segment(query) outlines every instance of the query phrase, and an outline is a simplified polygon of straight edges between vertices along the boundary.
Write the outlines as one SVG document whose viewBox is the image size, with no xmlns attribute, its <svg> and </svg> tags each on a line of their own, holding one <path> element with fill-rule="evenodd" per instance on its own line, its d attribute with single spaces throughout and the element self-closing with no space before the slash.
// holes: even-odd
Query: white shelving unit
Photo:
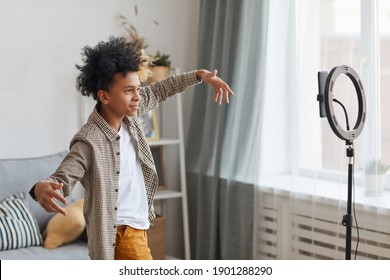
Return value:
<svg viewBox="0 0 390 280">
<path fill-rule="evenodd" d="M 170 98 L 169 102 L 176 102 L 176 120 L 172 119 L 172 123 L 177 123 L 177 138 L 161 138 L 158 140 L 150 141 L 148 142 L 151 147 L 156 147 L 160 146 L 167 147 L 173 147 L 178 149 L 179 170 L 179 186 L 175 186 L 173 190 L 168 184 L 166 189 L 162 189 L 157 191 L 155 198 L 156 201 L 160 201 L 165 204 L 170 202 L 171 199 L 181 199 L 181 207 L 183 223 L 184 258 L 187 260 L 190 259 L 190 250 L 189 229 L 188 216 L 187 193 L 186 179 L 185 154 L 183 124 L 183 116 L 181 94 L 180 93 Z M 164 111 L 164 103 L 159 105 L 159 110 Z M 179 72 L 177 68 L 171 69 L 174 74 Z M 166 136 L 163 131 L 162 135 Z"/>
</svg>

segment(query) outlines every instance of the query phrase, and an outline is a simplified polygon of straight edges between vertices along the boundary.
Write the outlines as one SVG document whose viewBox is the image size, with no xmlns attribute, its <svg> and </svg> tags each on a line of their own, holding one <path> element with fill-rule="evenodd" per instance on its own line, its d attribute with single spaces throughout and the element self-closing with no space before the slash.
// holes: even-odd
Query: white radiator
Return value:
<svg viewBox="0 0 390 280">
<path fill-rule="evenodd" d="M 318 200 L 312 204 L 310 195 L 306 200 L 303 196 L 291 199 L 287 193 L 274 194 L 270 191 L 265 191 L 258 196 L 257 209 L 257 239 L 255 259 L 345 259 L 346 227 L 341 224 L 342 216 L 347 213 L 345 208 L 340 208 L 338 201 L 328 199 Z M 365 207 L 356 204 L 356 215 L 359 228 L 360 239 L 356 259 L 390 259 L 390 214 L 388 210 L 380 212 L 376 207 Z M 356 224 L 354 220 L 351 257 L 354 258 L 357 238 Z"/>
</svg>

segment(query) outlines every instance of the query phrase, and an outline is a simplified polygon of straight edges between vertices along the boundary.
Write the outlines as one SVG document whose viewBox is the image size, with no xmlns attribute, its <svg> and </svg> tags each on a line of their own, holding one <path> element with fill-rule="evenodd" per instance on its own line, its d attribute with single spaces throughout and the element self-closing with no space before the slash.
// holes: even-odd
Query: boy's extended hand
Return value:
<svg viewBox="0 0 390 280">
<path fill-rule="evenodd" d="M 68 201 L 57 191 L 63 188 L 63 184 L 59 184 L 52 182 L 38 182 L 35 186 L 35 195 L 39 204 L 48 212 L 57 212 L 65 215 L 67 214 L 66 210 L 57 203 L 59 201 L 66 205 Z"/>
<path fill-rule="evenodd" d="M 223 96 L 225 96 L 225 100 L 228 105 L 229 101 L 229 95 L 234 95 L 233 91 L 231 89 L 228 84 L 225 83 L 222 79 L 217 76 L 217 70 L 215 70 L 211 72 L 207 70 L 201 69 L 197 71 L 196 75 L 199 81 L 200 80 L 210 85 L 214 88 L 214 102 L 218 102 L 219 105 L 223 104 L 222 103 Z"/>
</svg>

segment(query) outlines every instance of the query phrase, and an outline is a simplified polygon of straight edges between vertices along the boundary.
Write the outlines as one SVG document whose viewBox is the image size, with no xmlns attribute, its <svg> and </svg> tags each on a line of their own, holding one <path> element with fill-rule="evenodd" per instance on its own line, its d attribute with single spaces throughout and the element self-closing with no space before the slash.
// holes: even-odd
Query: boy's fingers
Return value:
<svg viewBox="0 0 390 280">
<path fill-rule="evenodd" d="M 50 185 L 54 188 L 52 189 L 59 190 L 63 188 L 63 184 L 61 182 L 60 184 L 53 182 L 50 183 Z"/>
<path fill-rule="evenodd" d="M 50 183 L 53 188 L 56 191 L 53 194 L 52 200 L 53 198 L 61 202 L 66 205 L 67 204 L 67 200 L 58 192 L 57 191 L 57 190 L 61 190 L 63 188 L 63 184 L 61 182 L 60 184 L 54 183 Z"/>
</svg>

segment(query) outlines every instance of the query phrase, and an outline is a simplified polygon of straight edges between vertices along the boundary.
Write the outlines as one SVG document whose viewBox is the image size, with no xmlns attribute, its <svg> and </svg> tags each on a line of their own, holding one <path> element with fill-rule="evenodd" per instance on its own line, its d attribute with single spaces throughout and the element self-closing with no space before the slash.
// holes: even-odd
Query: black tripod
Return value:
<svg viewBox="0 0 390 280">
<path fill-rule="evenodd" d="M 351 252 L 352 230 L 353 223 L 352 208 L 352 195 L 353 187 L 352 189 L 353 177 L 353 169 L 354 159 L 353 161 L 354 155 L 353 142 L 349 140 L 346 140 L 346 144 L 347 146 L 346 150 L 346 154 L 349 159 L 348 168 L 348 183 L 347 206 L 347 212 L 348 213 L 343 216 L 342 224 L 347 227 L 346 228 L 346 244 L 345 259 L 347 260 L 351 260 Z"/>
</svg>

